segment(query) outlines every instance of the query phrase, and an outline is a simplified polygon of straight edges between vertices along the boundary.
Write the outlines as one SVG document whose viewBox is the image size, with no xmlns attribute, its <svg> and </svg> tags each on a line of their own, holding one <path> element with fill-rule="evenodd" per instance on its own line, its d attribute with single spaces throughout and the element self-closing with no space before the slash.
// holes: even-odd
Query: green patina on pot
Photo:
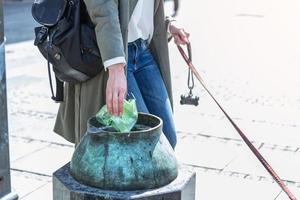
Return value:
<svg viewBox="0 0 300 200">
<path fill-rule="evenodd" d="M 73 177 L 80 182 L 87 185 L 97 187 L 102 189 L 117 190 L 132 190 L 157 188 L 166 185 L 175 179 L 178 173 L 177 162 L 172 148 L 162 132 L 162 120 L 154 115 L 139 113 L 137 124 L 130 133 L 119 133 L 111 131 L 108 129 L 101 129 L 102 125 L 97 121 L 95 117 L 89 119 L 87 132 L 76 149 L 73 155 L 70 166 L 70 171 Z M 151 127 L 143 130 L 144 126 Z"/>
</svg>

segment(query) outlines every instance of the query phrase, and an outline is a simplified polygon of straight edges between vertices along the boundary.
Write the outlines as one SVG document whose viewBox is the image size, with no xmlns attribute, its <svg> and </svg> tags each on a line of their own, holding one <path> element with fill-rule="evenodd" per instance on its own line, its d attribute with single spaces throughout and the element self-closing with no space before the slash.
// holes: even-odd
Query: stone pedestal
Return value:
<svg viewBox="0 0 300 200">
<path fill-rule="evenodd" d="M 174 181 L 167 185 L 163 187 L 156 189 L 150 190 L 128 191 L 109 191 L 83 185 L 78 182 L 70 175 L 69 170 L 69 163 L 64 166 L 56 171 L 53 175 L 53 199 L 56 200 L 125 200 L 129 199 L 144 200 L 195 200 L 195 192 L 196 176 L 195 172 L 186 166 L 183 165 L 179 166 L 179 172 L 178 176 Z"/>
<path fill-rule="evenodd" d="M 10 193 L 5 195 L 4 197 L 0 198 L 0 200 L 17 200 L 18 198 L 18 197 L 17 193 L 13 192 Z"/>
</svg>

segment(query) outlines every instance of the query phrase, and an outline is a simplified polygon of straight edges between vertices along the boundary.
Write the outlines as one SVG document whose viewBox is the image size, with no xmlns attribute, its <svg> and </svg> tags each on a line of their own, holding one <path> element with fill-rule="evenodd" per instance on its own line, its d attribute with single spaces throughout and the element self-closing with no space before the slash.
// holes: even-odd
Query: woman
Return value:
<svg viewBox="0 0 300 200">
<path fill-rule="evenodd" d="M 73 143 L 78 144 L 86 131 L 86 125 L 88 118 L 94 115 L 106 103 L 109 111 L 114 115 L 121 115 L 122 113 L 124 100 L 127 93 L 136 96 L 138 112 L 149 112 L 163 118 L 163 131 L 173 148 L 176 146 L 176 133 L 172 113 L 172 95 L 168 48 L 167 35 L 167 28 L 174 38 L 175 44 L 186 44 L 188 41 L 188 34 L 182 29 L 176 26 L 172 21 L 165 18 L 163 0 L 84 0 L 91 19 L 96 26 L 95 29 L 99 48 L 105 69 L 98 75 L 92 79 L 86 82 L 74 85 L 65 84 L 65 101 L 60 105 L 54 129 L 54 131 Z"/>
</svg>

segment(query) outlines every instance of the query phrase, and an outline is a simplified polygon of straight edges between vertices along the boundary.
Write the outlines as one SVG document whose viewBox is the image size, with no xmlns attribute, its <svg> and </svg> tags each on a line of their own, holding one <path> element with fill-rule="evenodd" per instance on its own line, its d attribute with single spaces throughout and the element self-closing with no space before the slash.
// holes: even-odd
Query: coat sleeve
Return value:
<svg viewBox="0 0 300 200">
<path fill-rule="evenodd" d="M 95 25 L 95 30 L 96 34 L 97 42 L 103 62 L 111 59 L 117 57 L 125 57 L 125 55 L 122 36 L 119 19 L 118 0 L 84 0 L 89 14 L 92 21 Z"/>
</svg>

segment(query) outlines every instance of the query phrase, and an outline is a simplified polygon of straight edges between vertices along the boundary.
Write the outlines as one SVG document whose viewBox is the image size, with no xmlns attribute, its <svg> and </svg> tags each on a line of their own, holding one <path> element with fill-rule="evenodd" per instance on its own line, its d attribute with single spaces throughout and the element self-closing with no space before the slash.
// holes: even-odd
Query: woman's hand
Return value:
<svg viewBox="0 0 300 200">
<path fill-rule="evenodd" d="M 126 64 L 120 63 L 108 67 L 109 73 L 109 75 L 106 88 L 106 101 L 108 112 L 113 115 L 118 116 L 122 115 L 123 111 L 124 100 L 126 96 L 127 88 L 127 82 L 124 70 L 124 65 Z"/>
<path fill-rule="evenodd" d="M 184 30 L 181 26 L 178 25 L 176 21 L 172 21 L 171 23 L 170 21 L 169 30 L 170 34 L 173 36 L 175 44 L 180 45 L 184 45 L 188 43 L 189 43 L 189 41 L 188 39 L 190 34 Z"/>
</svg>

